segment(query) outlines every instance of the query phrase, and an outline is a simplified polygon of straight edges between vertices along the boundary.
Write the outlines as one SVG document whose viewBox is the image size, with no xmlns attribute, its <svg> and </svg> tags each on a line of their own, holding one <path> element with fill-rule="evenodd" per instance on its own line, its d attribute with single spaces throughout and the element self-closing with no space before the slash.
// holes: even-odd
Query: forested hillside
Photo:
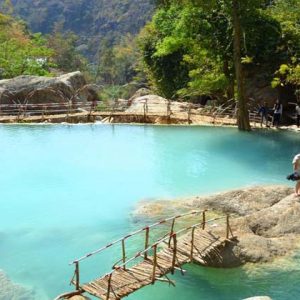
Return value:
<svg viewBox="0 0 300 300">
<path fill-rule="evenodd" d="M 153 12 L 153 7 L 149 0 L 67 0 L 63 1 L 57 0 L 10 0 L 14 7 L 14 14 L 19 16 L 26 21 L 33 32 L 51 33 L 56 23 L 63 23 L 62 27 L 65 32 L 69 30 L 80 36 L 80 44 L 81 49 L 93 54 L 96 54 L 100 42 L 105 38 L 110 44 L 117 43 L 126 33 L 136 34 L 140 30 L 151 17 Z M 6 2 L 8 0 L 0 0 L 0 4 Z"/>
<path fill-rule="evenodd" d="M 15 18 L 19 18 L 26 23 L 30 32 L 36 33 L 40 31 L 47 40 L 47 46 L 54 50 L 53 60 L 58 69 L 65 72 L 75 70 L 87 71 L 88 76 L 91 80 L 103 85 L 123 85 L 131 81 L 136 74 L 137 48 L 135 41 L 135 37 L 146 23 L 151 20 L 155 7 L 152 0 L 67 0 L 63 1 L 57 0 L 0 0 L 0 11 L 4 14 Z M 88 59 L 85 63 L 80 55 L 84 55 Z"/>
</svg>

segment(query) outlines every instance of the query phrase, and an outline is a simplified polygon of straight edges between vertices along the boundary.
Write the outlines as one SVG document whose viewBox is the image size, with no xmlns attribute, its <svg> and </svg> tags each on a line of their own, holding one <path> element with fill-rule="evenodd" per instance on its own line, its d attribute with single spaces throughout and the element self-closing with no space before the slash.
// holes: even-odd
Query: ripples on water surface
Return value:
<svg viewBox="0 0 300 300">
<path fill-rule="evenodd" d="M 203 127 L 106 126 L 100 125 L 67 126 L 0 126 L 0 180 L 1 184 L 0 199 L 0 266 L 14 281 L 35 289 L 39 300 L 51 299 L 59 293 L 69 289 L 68 282 L 74 270 L 67 265 L 69 261 L 114 239 L 140 226 L 131 222 L 130 213 L 135 204 L 142 199 L 165 198 L 214 192 L 248 185 L 285 183 L 285 177 L 291 170 L 291 158 L 300 151 L 300 135 L 284 132 L 268 132 L 240 133 L 236 129 Z M 275 299 L 296 299 L 300 294 L 300 269 L 286 270 L 269 268 L 253 271 L 244 268 L 229 270 L 220 270 L 189 266 L 187 276 L 174 275 L 178 286 L 172 289 L 163 284 L 148 287 L 128 298 L 137 300 L 190 299 L 240 299 L 258 294 L 268 294 Z M 92 277 L 104 272 L 115 259 L 109 254 L 104 254 L 83 265 L 83 272 Z"/>
</svg>

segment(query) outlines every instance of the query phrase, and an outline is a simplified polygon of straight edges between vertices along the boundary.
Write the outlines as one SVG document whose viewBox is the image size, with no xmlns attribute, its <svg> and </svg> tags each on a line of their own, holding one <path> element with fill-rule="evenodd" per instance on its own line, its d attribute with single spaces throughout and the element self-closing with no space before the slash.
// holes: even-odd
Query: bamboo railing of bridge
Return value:
<svg viewBox="0 0 300 300">
<path fill-rule="evenodd" d="M 157 109 L 156 105 L 152 103 L 148 103 L 147 99 L 140 103 L 140 110 L 132 112 L 126 110 L 132 105 L 129 100 L 118 99 L 113 101 L 109 101 L 105 103 L 100 101 L 88 101 L 82 102 L 76 95 L 80 93 L 82 89 L 80 89 L 71 97 L 66 97 L 61 91 L 57 91 L 50 88 L 48 90 L 59 98 L 59 103 L 30 103 L 31 98 L 39 90 L 31 92 L 23 102 L 10 100 L 14 103 L 6 104 L 0 104 L 0 122 L 6 123 L 15 122 L 44 122 L 50 119 L 55 122 L 55 120 L 68 122 L 77 118 L 86 117 L 86 121 L 91 122 L 95 121 L 97 117 L 102 117 L 105 123 L 113 123 L 115 117 L 128 118 L 132 118 L 138 122 L 148 123 L 150 118 L 154 119 L 158 117 L 164 117 L 170 124 L 174 120 L 179 119 L 189 124 L 193 123 L 192 119 L 196 116 L 211 117 L 211 124 L 218 124 L 224 122 L 224 120 L 232 120 L 236 119 L 237 109 L 233 100 L 228 101 L 220 106 L 212 106 L 204 107 L 200 104 L 186 103 L 181 107 L 180 111 L 173 111 L 170 99 L 166 101 L 165 110 Z M 256 128 L 256 123 L 260 124 L 260 118 L 256 110 L 249 110 L 249 115 L 250 121 Z"/>
<path fill-rule="evenodd" d="M 175 270 L 180 270 L 184 275 L 183 265 L 187 263 L 195 262 L 202 265 L 207 265 L 218 260 L 222 261 L 221 250 L 234 238 L 230 226 L 229 215 L 207 220 L 207 210 L 203 211 L 194 211 L 163 220 L 127 235 L 99 249 L 89 253 L 71 263 L 75 268 L 74 275 L 71 281 L 77 291 L 59 296 L 55 299 L 62 299 L 67 295 L 82 294 L 86 292 L 100 299 L 107 300 L 114 300 L 121 299 L 138 290 L 157 281 L 162 281 L 174 285 L 167 275 L 170 273 L 174 274 Z M 121 258 L 117 263 L 112 266 L 112 271 L 88 283 L 81 284 L 80 280 L 81 276 L 80 268 L 80 264 L 87 259 L 101 253 L 116 245 L 121 245 Z M 126 250 L 126 245 L 130 239 L 139 234 L 144 234 L 144 247 L 130 258 L 127 258 Z M 223 237 L 217 236 L 207 229 L 207 224 L 220 220 L 225 220 L 225 233 Z M 150 234 L 154 228 L 159 227 L 171 221 L 171 226 L 167 233 L 157 239 L 154 243 L 150 243 Z M 176 231 L 175 226 L 176 221 L 185 217 L 195 217 L 201 215 L 200 222 L 185 227 Z"/>
</svg>

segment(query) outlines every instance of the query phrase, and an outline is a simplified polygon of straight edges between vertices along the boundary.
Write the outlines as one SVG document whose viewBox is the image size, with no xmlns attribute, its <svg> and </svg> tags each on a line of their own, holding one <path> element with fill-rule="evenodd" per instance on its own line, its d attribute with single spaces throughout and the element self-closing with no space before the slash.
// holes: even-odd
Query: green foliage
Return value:
<svg viewBox="0 0 300 300">
<path fill-rule="evenodd" d="M 39 33 L 31 36 L 27 34 L 23 25 L 15 21 L 11 18 L 0 14 L 0 76 L 3 78 L 8 78 L 20 75 L 29 75 L 33 74 L 38 75 L 49 75 L 49 60 L 54 52 L 46 47 L 46 41 Z"/>
<path fill-rule="evenodd" d="M 135 38 L 130 34 L 125 35 L 118 45 L 111 46 L 108 40 L 103 40 L 101 48 L 98 54 L 97 63 L 91 65 L 91 71 L 96 82 L 103 85 L 123 85 L 132 81 L 133 81 L 137 74 L 137 64 L 139 56 L 139 52 L 137 51 L 136 42 Z"/>
<path fill-rule="evenodd" d="M 170 0 L 168 1 L 156 1 L 158 8 L 150 24 L 145 27 L 139 38 L 139 43 L 147 76 L 151 83 L 159 92 L 168 97 L 176 95 L 184 96 L 211 95 L 228 98 L 232 97 L 232 87 L 234 83 L 233 42 L 232 0 L 217 0 L 213 1 L 197 0 Z M 246 76 L 255 70 L 271 77 L 281 64 L 288 64 L 289 72 L 285 76 L 285 80 L 289 82 L 297 82 L 297 70 L 293 71 L 299 64 L 298 56 L 300 52 L 299 17 L 300 4 L 298 0 L 279 0 L 275 1 L 255 0 L 238 1 L 242 32 L 241 43 L 241 59 Z M 277 78 L 271 85 L 275 85 L 283 80 Z"/>
<path fill-rule="evenodd" d="M 300 19 L 300 4 L 298 0 L 276 0 L 268 9 L 268 14 L 280 23 L 281 27 L 281 39 L 278 51 L 280 55 L 279 58 L 280 65 L 275 73 L 275 77 L 272 83 L 273 87 L 284 86 L 287 84 L 298 86 L 300 85 Z"/>
<path fill-rule="evenodd" d="M 54 28 L 53 33 L 48 36 L 47 46 L 54 51 L 52 58 L 52 60 L 56 67 L 62 71 L 67 72 L 79 70 L 84 72 L 86 69 L 87 61 L 77 50 L 77 46 L 78 36 L 72 32 L 63 32 L 63 23 L 57 23 Z"/>
<path fill-rule="evenodd" d="M 133 95 L 136 90 L 136 87 L 132 84 L 127 84 L 123 85 L 108 85 L 102 86 L 99 96 L 103 103 L 100 103 L 98 110 L 103 110 L 107 109 L 108 103 L 108 102 L 117 100 L 118 99 L 128 99 Z"/>
<path fill-rule="evenodd" d="M 6 15 L 12 15 L 12 14 L 14 10 L 13 4 L 12 4 L 11 0 L 4 0 L 0 2 L 0 12 L 1 12 Z"/>
<path fill-rule="evenodd" d="M 144 59 L 145 66 L 148 70 L 147 74 L 153 84 L 158 90 L 162 94 L 168 97 L 173 97 L 178 94 L 181 96 L 207 94 L 220 90 L 219 82 L 223 87 L 225 82 L 220 61 L 218 56 L 222 53 L 220 45 L 223 45 L 223 40 L 227 40 L 225 31 L 221 25 L 216 22 L 210 22 L 205 11 L 199 7 L 187 4 L 169 4 L 168 6 L 160 8 L 155 15 L 151 24 L 144 31 L 140 38 L 140 43 Z M 214 45 L 211 45 L 209 36 L 214 33 Z M 222 31 L 217 33 L 215 29 L 219 26 Z M 210 51 L 210 46 L 218 50 L 214 52 Z"/>
</svg>

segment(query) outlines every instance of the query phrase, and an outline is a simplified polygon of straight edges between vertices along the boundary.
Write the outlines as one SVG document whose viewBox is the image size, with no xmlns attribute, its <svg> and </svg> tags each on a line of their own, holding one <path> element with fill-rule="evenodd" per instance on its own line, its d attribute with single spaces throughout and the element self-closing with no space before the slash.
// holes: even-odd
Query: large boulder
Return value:
<svg viewBox="0 0 300 300">
<path fill-rule="evenodd" d="M 91 101 L 98 100 L 97 92 L 95 87 L 91 85 L 88 85 L 82 73 L 78 71 L 71 73 L 65 74 L 58 77 L 51 77 L 29 76 L 25 75 L 10 79 L 0 80 L 0 104 L 27 103 L 32 104 L 55 103 L 60 103 L 72 100 L 85 102 L 86 101 Z"/>
<path fill-rule="evenodd" d="M 130 107 L 125 112 L 138 114 L 140 113 L 144 113 L 144 108 L 148 114 L 152 114 L 163 115 L 167 115 L 169 110 L 173 113 L 180 113 L 187 112 L 190 104 L 186 102 L 182 102 L 172 101 L 170 102 L 166 99 L 157 95 L 146 95 L 138 97 L 132 97 L 129 101 Z"/>
<path fill-rule="evenodd" d="M 141 88 L 137 90 L 134 94 L 129 100 L 130 104 L 134 99 L 141 97 L 146 96 L 151 94 L 151 90 L 150 90 L 146 88 Z"/>
<path fill-rule="evenodd" d="M 141 202 L 134 215 L 136 220 L 148 218 L 154 218 L 156 221 L 170 215 L 176 215 L 181 212 L 186 212 L 195 209 L 200 210 L 208 209 L 211 214 L 213 219 L 215 215 L 223 216 L 230 213 L 230 223 L 233 233 L 237 238 L 229 243 L 225 248 L 220 250 L 221 259 L 211 263 L 212 266 L 223 267 L 232 267 L 241 265 L 247 263 L 270 262 L 277 257 L 282 257 L 290 254 L 299 249 L 300 237 L 300 206 L 299 197 L 295 196 L 291 187 L 285 186 L 257 186 L 220 193 L 209 196 L 197 196 L 178 200 L 168 201 L 159 200 L 161 201 Z M 225 236 L 225 225 L 217 222 L 209 225 L 211 231 L 220 236 Z"/>
</svg>

